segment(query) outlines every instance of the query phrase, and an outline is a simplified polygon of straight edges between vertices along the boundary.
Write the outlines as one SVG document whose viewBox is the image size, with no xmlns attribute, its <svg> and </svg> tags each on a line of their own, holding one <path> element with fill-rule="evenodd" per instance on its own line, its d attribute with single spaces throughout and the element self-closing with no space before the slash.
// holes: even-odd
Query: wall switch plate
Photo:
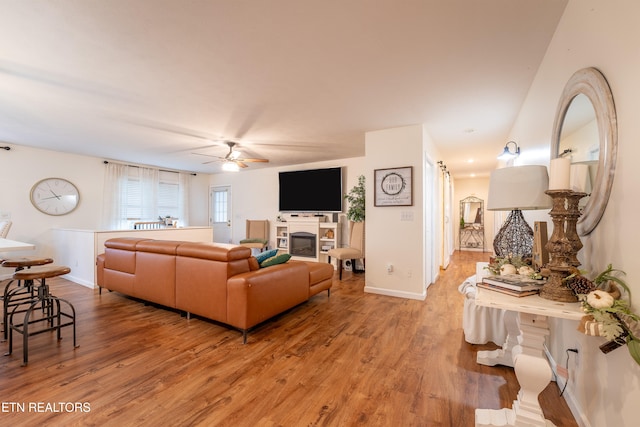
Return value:
<svg viewBox="0 0 640 427">
<path fill-rule="evenodd" d="M 400 220 L 403 221 L 412 221 L 414 220 L 414 216 L 412 211 L 402 211 Z"/>
</svg>

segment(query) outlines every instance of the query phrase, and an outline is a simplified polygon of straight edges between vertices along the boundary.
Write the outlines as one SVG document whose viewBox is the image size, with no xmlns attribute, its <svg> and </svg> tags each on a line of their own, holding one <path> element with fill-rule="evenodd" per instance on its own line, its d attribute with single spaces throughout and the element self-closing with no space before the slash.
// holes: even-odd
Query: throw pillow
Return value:
<svg viewBox="0 0 640 427">
<path fill-rule="evenodd" d="M 255 256 L 259 264 L 260 264 L 265 260 L 269 258 L 273 257 L 277 255 L 278 249 L 272 249 L 258 254 Z"/>
<path fill-rule="evenodd" d="M 260 263 L 260 267 L 263 268 L 279 264 L 286 263 L 291 257 L 291 255 L 287 253 L 283 253 L 285 254 L 277 255 L 275 256 L 267 259 Z"/>
</svg>

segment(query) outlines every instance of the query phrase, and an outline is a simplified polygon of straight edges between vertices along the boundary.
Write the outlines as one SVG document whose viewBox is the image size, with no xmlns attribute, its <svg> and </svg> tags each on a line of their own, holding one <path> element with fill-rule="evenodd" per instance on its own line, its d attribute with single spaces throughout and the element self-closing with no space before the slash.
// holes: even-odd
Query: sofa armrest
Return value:
<svg viewBox="0 0 640 427">
<path fill-rule="evenodd" d="M 96 284 L 101 288 L 104 283 L 104 269 L 105 255 L 104 253 L 97 255 L 96 264 Z"/>
<path fill-rule="evenodd" d="M 228 293 L 227 300 L 227 323 L 238 328 L 245 330 L 309 299 L 309 270 L 303 263 L 285 263 L 250 272 L 239 274 L 228 279 L 227 284 Z"/>
</svg>

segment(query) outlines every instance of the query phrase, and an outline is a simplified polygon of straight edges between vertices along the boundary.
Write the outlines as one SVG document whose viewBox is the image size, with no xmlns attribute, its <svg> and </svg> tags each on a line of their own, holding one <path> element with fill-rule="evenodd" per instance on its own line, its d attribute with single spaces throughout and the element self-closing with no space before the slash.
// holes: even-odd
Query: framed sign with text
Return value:
<svg viewBox="0 0 640 427">
<path fill-rule="evenodd" d="M 374 206 L 413 206 L 412 191 L 412 178 L 413 166 L 406 167 L 383 169 L 378 169 L 374 170 L 374 179 L 375 183 L 374 192 Z"/>
</svg>

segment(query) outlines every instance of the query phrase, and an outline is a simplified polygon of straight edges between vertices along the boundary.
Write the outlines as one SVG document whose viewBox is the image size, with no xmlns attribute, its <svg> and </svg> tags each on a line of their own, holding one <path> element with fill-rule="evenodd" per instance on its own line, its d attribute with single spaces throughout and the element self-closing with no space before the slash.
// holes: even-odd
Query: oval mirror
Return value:
<svg viewBox="0 0 640 427">
<path fill-rule="evenodd" d="M 582 199 L 580 204 L 582 213 L 577 225 L 578 233 L 583 236 L 591 233 L 601 219 L 606 207 L 613 182 L 617 149 L 617 123 L 612 93 L 604 76 L 596 68 L 586 68 L 578 71 L 569 80 L 560 98 L 552 134 L 551 157 L 567 156 L 571 158 L 571 185 L 573 190 L 585 192 L 589 195 Z"/>
</svg>

